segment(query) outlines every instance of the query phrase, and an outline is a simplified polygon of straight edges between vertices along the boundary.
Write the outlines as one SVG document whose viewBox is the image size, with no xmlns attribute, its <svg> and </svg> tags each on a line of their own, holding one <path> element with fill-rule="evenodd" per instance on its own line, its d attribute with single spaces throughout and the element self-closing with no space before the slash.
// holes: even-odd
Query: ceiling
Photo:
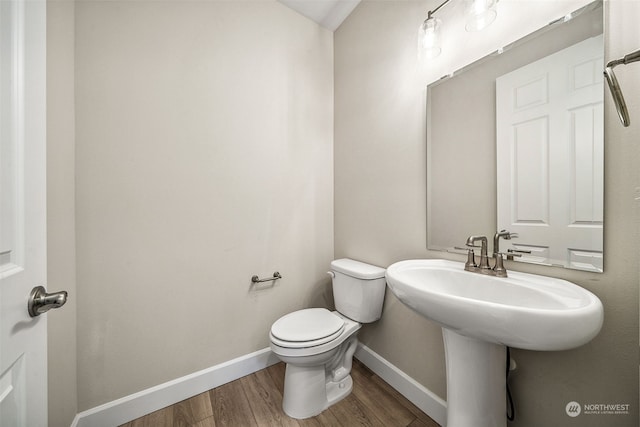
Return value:
<svg viewBox="0 0 640 427">
<path fill-rule="evenodd" d="M 361 0 L 278 0 L 279 2 L 318 23 L 320 25 L 334 32 L 346 18 L 355 8 Z"/>
</svg>

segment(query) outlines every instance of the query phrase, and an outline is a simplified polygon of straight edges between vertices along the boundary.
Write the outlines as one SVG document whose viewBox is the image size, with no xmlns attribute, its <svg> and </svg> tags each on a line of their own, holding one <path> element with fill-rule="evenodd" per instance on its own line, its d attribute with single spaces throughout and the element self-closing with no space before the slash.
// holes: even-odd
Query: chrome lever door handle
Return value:
<svg viewBox="0 0 640 427">
<path fill-rule="evenodd" d="M 29 297 L 28 304 L 28 312 L 31 317 L 36 317 L 46 312 L 51 309 L 58 308 L 62 306 L 66 303 L 68 294 L 66 291 L 62 291 L 51 293 L 47 293 L 45 288 L 42 286 L 38 286 L 33 288 Z"/>
</svg>

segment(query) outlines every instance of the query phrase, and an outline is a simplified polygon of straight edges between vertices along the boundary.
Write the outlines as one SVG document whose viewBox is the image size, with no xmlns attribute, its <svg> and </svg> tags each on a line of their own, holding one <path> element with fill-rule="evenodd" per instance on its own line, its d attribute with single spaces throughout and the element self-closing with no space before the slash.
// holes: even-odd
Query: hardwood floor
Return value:
<svg viewBox="0 0 640 427">
<path fill-rule="evenodd" d="M 326 426 L 345 427 L 364 426 L 399 427 L 438 427 L 439 425 L 362 364 L 354 358 L 352 374 L 354 385 L 352 393 L 346 398 L 315 417 L 303 420 L 290 419 L 281 408 L 285 365 L 280 363 L 237 380 L 193 397 L 125 424 L 121 427 L 198 427 L 305 426 Z"/>
</svg>

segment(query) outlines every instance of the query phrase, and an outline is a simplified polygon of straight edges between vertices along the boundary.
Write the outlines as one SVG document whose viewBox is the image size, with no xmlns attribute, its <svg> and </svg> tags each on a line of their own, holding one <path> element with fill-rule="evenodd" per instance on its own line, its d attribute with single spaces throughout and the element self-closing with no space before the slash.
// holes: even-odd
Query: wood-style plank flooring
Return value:
<svg viewBox="0 0 640 427">
<path fill-rule="evenodd" d="M 237 380 L 198 395 L 125 424 L 121 427 L 197 427 L 306 426 L 324 426 L 347 427 L 364 426 L 399 427 L 438 427 L 439 425 L 361 363 L 354 358 L 352 374 L 354 385 L 352 394 L 315 417 L 303 420 L 290 419 L 281 408 L 285 365 L 280 363 Z"/>
</svg>

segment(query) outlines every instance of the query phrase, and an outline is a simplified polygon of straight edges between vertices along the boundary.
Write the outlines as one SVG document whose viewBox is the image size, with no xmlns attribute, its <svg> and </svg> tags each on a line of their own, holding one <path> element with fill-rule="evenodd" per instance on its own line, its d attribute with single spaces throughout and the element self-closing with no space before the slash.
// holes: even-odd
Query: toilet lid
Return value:
<svg viewBox="0 0 640 427">
<path fill-rule="evenodd" d="M 323 308 L 312 308 L 293 312 L 282 317 L 273 324 L 271 330 L 271 334 L 276 338 L 283 341 L 304 343 L 308 342 L 321 340 L 322 343 L 327 342 L 339 335 L 344 328 L 345 323 L 343 319 L 327 310 Z"/>
</svg>

